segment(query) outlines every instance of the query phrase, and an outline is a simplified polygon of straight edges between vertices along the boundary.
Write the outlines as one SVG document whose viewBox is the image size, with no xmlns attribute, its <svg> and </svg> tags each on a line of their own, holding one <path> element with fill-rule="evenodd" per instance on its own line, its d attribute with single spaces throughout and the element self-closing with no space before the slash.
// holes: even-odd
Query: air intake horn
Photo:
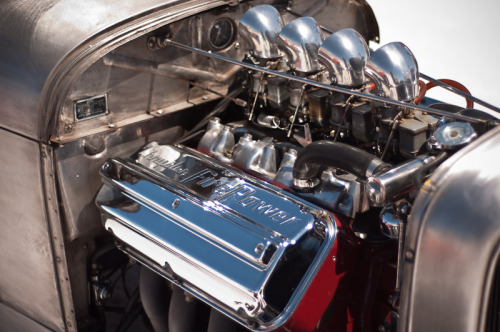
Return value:
<svg viewBox="0 0 500 332">
<path fill-rule="evenodd" d="M 319 71 L 321 67 L 318 61 L 318 50 L 323 40 L 323 36 L 319 25 L 312 17 L 302 17 L 294 20 L 284 27 L 279 35 L 278 44 L 279 48 L 284 52 L 288 61 L 288 66 L 295 71 L 305 73 L 313 73 Z"/>
<path fill-rule="evenodd" d="M 248 10 L 242 17 L 239 24 L 239 33 L 251 46 L 255 56 L 262 59 L 272 59 L 281 57 L 277 44 L 278 37 L 283 26 L 283 19 L 277 10 L 273 7 L 269 5 L 259 5 Z"/>
<path fill-rule="evenodd" d="M 385 97 L 400 101 L 412 101 L 419 95 L 419 73 L 417 61 L 412 53 L 407 46 L 400 42 L 392 42 L 381 47 L 373 53 L 368 60 L 365 73 L 375 84 L 378 90 L 378 93 Z"/>
<path fill-rule="evenodd" d="M 365 74 L 364 76 L 365 64 L 369 57 L 369 49 L 364 39 L 359 33 L 352 29 L 343 29 L 331 35 L 324 41 L 319 50 L 319 60 L 327 69 L 330 75 L 330 78 L 334 84 L 347 87 L 356 87 L 365 84 Z"/>
</svg>

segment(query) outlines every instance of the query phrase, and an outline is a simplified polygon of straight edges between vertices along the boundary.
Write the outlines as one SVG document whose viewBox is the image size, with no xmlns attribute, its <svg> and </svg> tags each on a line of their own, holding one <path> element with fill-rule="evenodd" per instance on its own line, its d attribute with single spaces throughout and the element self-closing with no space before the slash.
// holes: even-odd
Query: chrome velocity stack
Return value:
<svg viewBox="0 0 500 332">
<path fill-rule="evenodd" d="M 285 26 L 280 33 L 278 41 L 278 47 L 285 53 L 288 63 L 288 65 L 291 69 L 301 73 L 311 73 L 319 71 L 321 67 L 318 61 L 318 50 L 323 40 L 323 36 L 319 25 L 312 17 L 302 17 L 294 20 Z"/>
<path fill-rule="evenodd" d="M 268 59 L 279 58 L 281 55 L 277 46 L 277 41 L 283 25 L 283 19 L 277 10 L 273 7 L 269 5 L 259 5 L 248 10 L 242 17 L 239 23 L 239 34 L 251 45 L 254 55 L 259 58 Z"/>
<path fill-rule="evenodd" d="M 328 70 L 332 83 L 342 86 L 351 87 L 362 86 L 365 82 L 365 76 L 364 74 L 366 62 L 369 57 L 369 48 L 361 35 L 353 29 L 343 29 L 331 35 L 324 41 L 319 50 L 319 60 Z"/>
<path fill-rule="evenodd" d="M 400 101 L 412 101 L 419 95 L 419 74 L 418 65 L 413 53 L 409 50 L 407 46 L 400 42 L 394 42 L 385 45 L 376 50 L 369 58 L 366 67 L 366 75 L 377 85 L 378 93 L 385 97 Z"/>
</svg>

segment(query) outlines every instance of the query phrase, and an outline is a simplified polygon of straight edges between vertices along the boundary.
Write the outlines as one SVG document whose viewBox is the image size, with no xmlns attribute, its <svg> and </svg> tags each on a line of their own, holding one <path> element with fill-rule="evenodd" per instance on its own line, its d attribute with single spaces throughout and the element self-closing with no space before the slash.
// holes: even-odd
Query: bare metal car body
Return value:
<svg viewBox="0 0 500 332">
<path fill-rule="evenodd" d="M 418 66 L 406 45 L 391 44 L 373 54 L 360 40 L 378 41 L 378 26 L 369 6 L 365 1 L 329 1 L 317 8 L 280 1 L 268 2 L 280 11 L 264 7 L 251 12 L 265 1 L 245 2 L 221 0 L 158 1 L 46 1 L 8 1 L 0 8 L 0 189 L 0 330 L 67 331 L 101 328 L 98 311 L 105 308 L 107 286 L 102 270 L 101 254 L 116 247 L 168 281 L 168 292 L 186 291 L 186 303 L 205 302 L 209 311 L 225 314 L 220 320 L 252 330 L 327 331 L 335 329 L 362 331 L 378 329 L 405 331 L 481 331 L 498 329 L 499 274 L 498 265 L 500 169 L 494 156 L 500 153 L 498 118 L 478 116 L 476 110 L 460 111 L 449 105 L 429 109 L 413 102 L 419 97 Z M 211 119 L 206 128 L 196 127 L 220 100 L 237 103 L 225 120 Z M 434 171 L 424 168 L 445 154 L 422 154 L 424 146 L 436 147 L 436 139 L 448 158 Z M 412 206 L 389 222 L 389 209 L 404 201 Z M 156 321 L 141 288 L 141 299 L 154 328 L 170 324 Z M 255 18 L 265 14 L 285 19 L 272 27 Z M 348 127 L 334 112 L 352 110 Z M 331 148 L 345 159 L 315 155 Z M 393 71 L 395 53 L 407 71 Z M 273 152 L 282 163 L 280 167 L 266 163 Z M 327 43 L 322 40 L 337 30 L 345 31 Z M 379 124 L 371 133 L 365 127 L 372 118 Z M 195 317 L 183 311 L 176 320 L 187 321 Z M 369 79 L 378 88 L 370 92 L 363 84 Z M 296 12 L 318 17 L 321 26 Z M 405 129 L 394 139 L 395 122 Z M 270 38 L 270 29 L 278 29 L 271 42 L 256 37 Z M 352 177 L 331 170 L 338 167 L 356 176 Z M 413 106 L 419 120 L 404 112 Z M 365 168 L 351 165 L 365 159 Z M 340 63 L 343 58 L 355 59 L 348 65 Z M 381 161 L 388 154 L 396 163 Z M 428 176 L 420 189 L 413 186 Z M 337 138 L 356 146 L 337 144 Z M 187 147 L 175 144 L 182 137 Z M 379 232 L 379 213 L 384 235 Z M 237 98 L 247 92 L 246 101 Z M 308 33 L 318 34 L 305 41 Z"/>
</svg>

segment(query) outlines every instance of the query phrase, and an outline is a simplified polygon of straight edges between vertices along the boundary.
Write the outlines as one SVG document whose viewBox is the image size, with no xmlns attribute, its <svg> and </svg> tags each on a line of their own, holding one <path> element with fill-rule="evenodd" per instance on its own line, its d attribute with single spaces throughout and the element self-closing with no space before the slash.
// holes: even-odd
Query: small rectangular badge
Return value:
<svg viewBox="0 0 500 332">
<path fill-rule="evenodd" d="M 108 114 L 107 99 L 106 95 L 102 95 L 94 97 L 80 100 L 74 102 L 75 113 L 75 117 L 77 121 L 85 120 L 103 115 Z"/>
</svg>

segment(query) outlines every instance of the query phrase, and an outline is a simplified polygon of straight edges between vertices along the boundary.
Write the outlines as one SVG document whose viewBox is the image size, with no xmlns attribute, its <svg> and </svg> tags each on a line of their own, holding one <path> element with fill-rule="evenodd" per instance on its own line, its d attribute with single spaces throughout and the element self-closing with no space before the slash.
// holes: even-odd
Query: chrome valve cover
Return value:
<svg viewBox="0 0 500 332">
<path fill-rule="evenodd" d="M 335 241 L 336 226 L 331 215 L 303 200 L 234 169 L 196 151 L 178 146 L 160 145 L 153 143 L 145 147 L 134 160 L 110 159 L 102 168 L 101 173 L 104 184 L 97 197 L 105 228 L 114 235 L 122 250 L 211 305 L 253 330 L 266 330 L 278 327 L 290 317 Z"/>
</svg>

